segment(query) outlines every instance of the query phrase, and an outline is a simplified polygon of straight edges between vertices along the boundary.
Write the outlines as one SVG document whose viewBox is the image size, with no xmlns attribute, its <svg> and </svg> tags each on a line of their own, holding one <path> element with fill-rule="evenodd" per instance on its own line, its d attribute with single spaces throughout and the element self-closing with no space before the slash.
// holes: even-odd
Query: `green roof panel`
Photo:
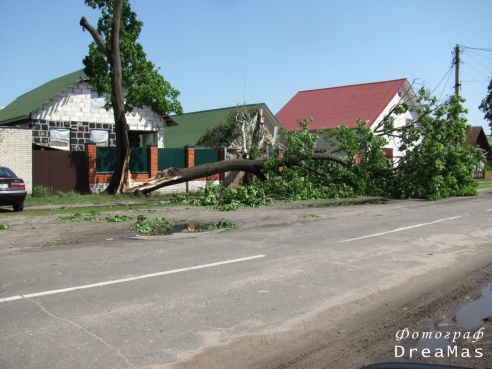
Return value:
<svg viewBox="0 0 492 369">
<path fill-rule="evenodd" d="M 181 148 L 187 145 L 195 145 L 199 138 L 205 133 L 207 129 L 212 128 L 221 123 L 226 121 L 230 113 L 234 110 L 245 106 L 235 106 L 232 107 L 188 113 L 181 115 L 176 115 L 172 116 L 173 120 L 178 123 L 178 126 L 166 128 L 164 135 L 164 148 Z M 245 107 L 250 107 L 259 106 L 265 104 L 250 104 Z"/>
<path fill-rule="evenodd" d="M 86 76 L 82 69 L 80 70 L 61 77 L 57 78 L 42 85 L 18 97 L 11 103 L 0 110 L 0 124 L 4 122 L 16 120 L 30 115 L 30 113 L 36 110 L 72 84 L 81 79 L 86 79 Z"/>
</svg>

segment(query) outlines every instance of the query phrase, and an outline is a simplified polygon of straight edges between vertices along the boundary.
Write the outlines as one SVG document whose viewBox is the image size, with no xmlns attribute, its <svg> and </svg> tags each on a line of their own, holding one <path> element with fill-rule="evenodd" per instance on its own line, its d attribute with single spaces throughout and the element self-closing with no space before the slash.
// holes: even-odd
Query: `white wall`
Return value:
<svg viewBox="0 0 492 369">
<path fill-rule="evenodd" d="M 378 123 L 382 121 L 390 112 L 394 108 L 403 100 L 411 105 L 416 102 L 415 97 L 415 93 L 407 81 L 401 89 L 402 96 L 400 97 L 397 93 L 385 109 L 371 126 L 371 129 L 375 129 Z M 395 128 L 402 127 L 406 124 L 408 119 L 415 121 L 419 120 L 415 112 L 408 112 L 398 115 L 392 115 L 394 119 L 394 124 Z M 403 153 L 398 150 L 399 140 L 392 137 L 385 137 L 390 142 L 383 148 L 393 148 L 393 153 L 394 161 L 397 162 L 399 158 L 403 157 Z"/>
<path fill-rule="evenodd" d="M 186 183 L 175 184 L 175 185 L 163 187 L 155 191 L 156 193 L 177 194 L 181 193 L 194 192 L 199 190 L 205 188 L 206 185 L 219 185 L 221 181 L 208 181 L 196 180 L 194 181 L 190 181 Z M 99 183 L 97 184 L 90 184 L 90 193 L 99 193 L 105 190 L 109 183 Z M 136 186 L 142 183 L 133 182 L 131 186 Z"/>
<path fill-rule="evenodd" d="M 24 180 L 26 185 L 26 189 L 29 194 L 32 192 L 32 132 L 30 129 L 16 128 L 2 128 L 0 130 L 0 166 L 5 166 L 11 169 L 16 175 Z"/>
<path fill-rule="evenodd" d="M 38 120 L 69 122 L 114 123 L 113 110 L 107 111 L 103 108 L 94 108 L 91 97 L 91 87 L 86 81 L 80 81 L 65 90 L 31 114 L 31 119 Z M 164 147 L 164 136 L 165 120 L 149 108 L 137 109 L 133 112 L 126 115 L 130 130 L 147 131 L 158 131 L 158 147 Z"/>
</svg>

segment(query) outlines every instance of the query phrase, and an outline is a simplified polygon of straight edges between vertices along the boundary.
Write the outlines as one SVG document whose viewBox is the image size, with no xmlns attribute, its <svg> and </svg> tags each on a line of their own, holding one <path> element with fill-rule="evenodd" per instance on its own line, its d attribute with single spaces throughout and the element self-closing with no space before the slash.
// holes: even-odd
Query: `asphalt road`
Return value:
<svg viewBox="0 0 492 369">
<path fill-rule="evenodd" d="M 479 197 L 450 199 L 435 202 L 413 201 L 395 201 L 381 205 L 299 208 L 293 204 L 277 208 L 252 209 L 227 215 L 243 225 L 238 229 L 200 234 L 185 234 L 136 240 L 129 237 L 116 243 L 106 241 L 0 254 L 0 368 L 25 368 L 138 368 L 168 364 L 185 360 L 205 348 L 219 344 L 226 344 L 239 337 L 288 329 L 315 312 L 400 286 L 432 271 L 448 273 L 464 262 L 480 265 L 492 261 L 492 193 L 482 193 Z"/>
</svg>

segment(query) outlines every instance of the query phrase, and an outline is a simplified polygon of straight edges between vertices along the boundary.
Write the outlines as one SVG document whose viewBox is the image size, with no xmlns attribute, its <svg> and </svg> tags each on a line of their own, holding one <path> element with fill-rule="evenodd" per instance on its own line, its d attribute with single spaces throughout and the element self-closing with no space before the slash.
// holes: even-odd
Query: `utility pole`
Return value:
<svg viewBox="0 0 492 369">
<path fill-rule="evenodd" d="M 455 66 L 455 95 L 458 96 L 460 95 L 460 89 L 461 85 L 460 80 L 460 46 L 458 43 L 455 48 L 454 54 L 455 54 L 454 62 Z"/>
</svg>

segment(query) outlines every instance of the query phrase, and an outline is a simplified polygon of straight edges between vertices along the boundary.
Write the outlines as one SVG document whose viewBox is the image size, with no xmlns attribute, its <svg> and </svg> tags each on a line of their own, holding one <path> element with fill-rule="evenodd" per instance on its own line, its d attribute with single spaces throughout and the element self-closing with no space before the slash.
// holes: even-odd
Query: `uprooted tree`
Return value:
<svg viewBox="0 0 492 369">
<path fill-rule="evenodd" d="M 266 153 L 272 148 L 273 138 L 265 127 L 264 108 L 260 105 L 255 105 L 251 106 L 239 106 L 231 111 L 229 115 L 225 121 L 212 128 L 207 129 L 203 136 L 197 141 L 196 145 L 211 148 L 216 148 L 222 145 L 227 147 L 228 149 L 233 150 L 244 158 L 254 159 Z"/>
<path fill-rule="evenodd" d="M 195 145 L 207 147 L 213 149 L 222 146 L 227 147 L 228 151 L 235 153 L 237 156 L 247 159 L 255 159 L 267 156 L 272 151 L 275 139 L 273 135 L 265 126 L 266 122 L 265 114 L 263 104 L 257 105 L 247 105 L 239 106 L 231 111 L 226 120 L 211 128 L 207 129 L 203 136 L 201 136 Z M 242 184 L 250 184 L 254 179 L 254 174 L 247 171 Z M 270 126 L 274 125 L 270 122 L 268 122 Z"/>
<path fill-rule="evenodd" d="M 331 130 L 309 131 L 309 119 L 300 121 L 301 131 L 284 132 L 282 141 L 285 146 L 284 155 L 274 155 L 268 159 L 242 159 L 230 160 L 179 170 L 175 168 L 162 172 L 142 185 L 129 190 L 133 193 L 148 193 L 162 187 L 229 171 L 247 171 L 262 179 L 249 186 L 227 192 L 223 188 L 211 197 L 221 196 L 230 200 L 229 210 L 242 201 L 258 203 L 260 197 L 299 199 L 369 195 L 383 195 L 435 199 L 444 197 L 476 194 L 476 185 L 472 176 L 476 163 L 484 157 L 475 147 L 465 147 L 466 111 L 462 105 L 464 99 L 458 96 L 451 96 L 441 104 L 423 87 L 419 92 L 416 104 L 410 105 L 403 101 L 392 109 L 386 117 L 371 127 L 364 121 L 359 121 L 356 128 L 339 127 Z M 392 139 L 403 156 L 394 161 L 388 160 L 381 149 L 388 143 L 388 138 Z M 390 118 L 409 111 L 414 111 L 419 118 L 403 126 L 396 127 Z M 316 143 L 321 138 L 330 143 L 330 149 L 316 153 Z M 205 205 L 209 204 L 205 198 L 201 203 Z"/>
<path fill-rule="evenodd" d="M 128 124 L 124 113 L 132 111 L 136 108 L 150 107 L 155 113 L 162 115 L 172 112 L 182 114 L 182 108 L 177 99 L 179 91 L 173 88 L 160 74 L 154 64 L 148 61 L 141 45 L 137 42 L 143 23 L 137 19 L 136 14 L 132 11 L 128 0 L 86 0 L 85 3 L 92 8 L 101 10 L 101 15 L 95 28 L 83 16 L 79 24 L 92 35 L 93 41 L 89 46 L 89 52 L 83 61 L 85 67 L 84 71 L 90 80 L 91 85 L 95 88 L 100 96 L 108 96 L 106 102 L 106 110 L 112 108 L 114 117 L 117 152 L 116 165 L 110 183 L 105 192 L 113 194 L 127 191 L 130 185 L 130 172 L 129 168 L 130 154 L 130 147 L 128 135 Z"/>
</svg>

